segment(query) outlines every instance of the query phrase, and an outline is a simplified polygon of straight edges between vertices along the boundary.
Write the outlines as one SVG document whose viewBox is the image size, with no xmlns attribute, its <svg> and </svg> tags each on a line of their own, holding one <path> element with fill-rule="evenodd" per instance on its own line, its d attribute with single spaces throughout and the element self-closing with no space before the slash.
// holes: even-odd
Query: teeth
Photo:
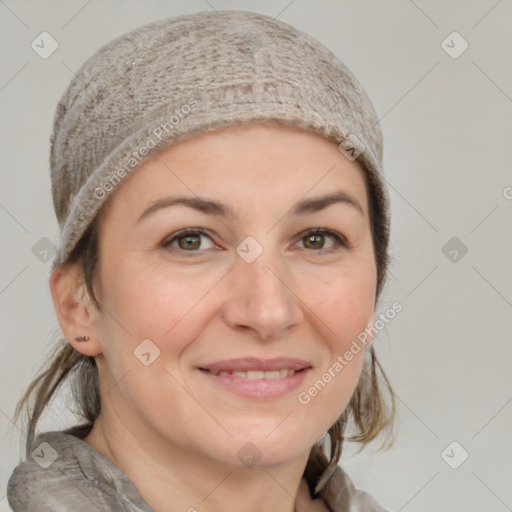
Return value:
<svg viewBox="0 0 512 512">
<path fill-rule="evenodd" d="M 288 377 L 294 375 L 295 370 L 283 368 L 285 369 L 270 371 L 217 371 L 209 370 L 209 372 L 215 375 L 231 375 L 249 380 L 275 380 Z"/>
<path fill-rule="evenodd" d="M 263 371 L 248 371 L 246 374 L 246 378 L 249 380 L 255 380 L 264 379 L 265 377 L 265 372 Z"/>
</svg>

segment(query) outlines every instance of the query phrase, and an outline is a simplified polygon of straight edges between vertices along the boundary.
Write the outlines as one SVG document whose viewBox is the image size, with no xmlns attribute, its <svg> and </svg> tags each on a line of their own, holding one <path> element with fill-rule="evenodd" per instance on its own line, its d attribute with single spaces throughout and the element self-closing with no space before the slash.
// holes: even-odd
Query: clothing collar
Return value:
<svg viewBox="0 0 512 512">
<path fill-rule="evenodd" d="M 40 509 L 56 511 L 90 512 L 91 504 L 83 503 L 85 494 L 95 506 L 100 505 L 100 510 L 131 512 L 153 512 L 125 473 L 99 452 L 82 440 L 90 427 L 79 426 L 65 431 L 57 431 L 40 434 L 34 442 L 35 449 L 32 453 L 32 457 L 21 463 L 12 474 L 8 484 L 8 500 L 14 512 L 22 512 Z M 357 490 L 348 475 L 338 466 L 319 495 L 331 512 L 386 512 L 370 495 L 363 491 Z"/>
</svg>

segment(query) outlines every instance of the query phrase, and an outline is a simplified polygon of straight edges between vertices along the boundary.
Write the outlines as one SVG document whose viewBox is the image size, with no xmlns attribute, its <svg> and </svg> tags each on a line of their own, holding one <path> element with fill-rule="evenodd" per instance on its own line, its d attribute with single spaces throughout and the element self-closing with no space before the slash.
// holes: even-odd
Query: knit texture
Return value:
<svg viewBox="0 0 512 512">
<path fill-rule="evenodd" d="M 145 160 L 173 143 L 191 136 L 225 127 L 250 123 L 279 124 L 312 131 L 340 145 L 340 150 L 348 159 L 360 161 L 367 172 L 377 200 L 377 213 L 389 227 L 389 199 L 382 172 L 382 137 L 376 112 L 365 91 L 352 73 L 334 54 L 315 39 L 287 24 L 264 15 L 245 11 L 207 11 L 151 23 L 129 32 L 103 46 L 80 68 L 57 106 L 51 142 L 50 166 L 54 207 L 61 231 L 60 243 L 52 265 L 52 270 L 65 261 L 103 204 L 122 181 Z"/>
</svg>

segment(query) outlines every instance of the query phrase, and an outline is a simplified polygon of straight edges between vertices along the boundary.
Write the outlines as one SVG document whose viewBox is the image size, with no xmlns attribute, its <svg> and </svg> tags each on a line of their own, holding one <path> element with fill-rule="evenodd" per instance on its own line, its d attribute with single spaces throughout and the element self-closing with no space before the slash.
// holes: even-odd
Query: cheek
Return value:
<svg viewBox="0 0 512 512">
<path fill-rule="evenodd" d="M 149 418 L 158 423 L 165 407 L 173 403 L 173 412 L 184 417 L 193 413 L 189 410 L 190 397 L 182 388 L 182 378 L 180 368 L 180 357 L 189 344 L 201 332 L 200 318 L 205 316 L 201 309 L 201 299 L 219 278 L 213 275 L 194 277 L 189 273 L 150 266 L 146 268 L 131 266 L 119 262 L 116 268 L 112 268 L 104 287 L 108 292 L 108 299 L 105 303 L 105 309 L 109 311 L 101 317 L 101 334 L 105 359 L 102 373 L 106 378 L 105 387 L 115 389 L 132 411 L 137 411 L 141 418 Z M 201 415 L 200 409 L 196 414 Z"/>
<path fill-rule="evenodd" d="M 362 266 L 343 269 L 338 272 L 332 272 L 328 279 L 324 279 L 315 295 L 315 312 L 325 325 L 324 335 L 336 357 L 340 351 L 344 351 L 346 346 L 366 328 L 373 318 L 375 301 L 376 285 L 376 273 L 374 267 L 361 265 Z"/>
<path fill-rule="evenodd" d="M 130 263 L 120 263 L 112 269 L 105 281 L 105 288 L 108 292 L 108 301 L 104 301 L 108 313 L 102 316 L 102 338 L 106 344 L 104 352 L 108 360 L 113 358 L 108 356 L 123 350 L 131 353 L 145 339 L 149 338 L 158 346 L 162 353 L 178 355 L 185 347 L 189 340 L 197 337 L 208 318 L 208 312 L 204 309 L 212 300 L 203 300 L 219 279 L 218 275 L 210 271 L 200 271 L 198 267 L 170 269 L 168 265 L 148 265 L 136 264 L 136 260 Z"/>
<path fill-rule="evenodd" d="M 353 269 L 338 273 L 325 284 L 323 294 L 317 293 L 314 311 L 320 320 L 315 323 L 322 332 L 326 350 L 320 366 L 301 390 L 297 398 L 299 405 L 310 412 L 311 421 L 320 421 L 326 430 L 334 423 L 348 404 L 360 378 L 366 347 L 370 339 L 366 337 L 366 344 L 362 341 L 366 335 L 365 330 L 373 318 L 376 280 L 375 273 L 370 267 L 363 267 L 357 271 Z"/>
</svg>

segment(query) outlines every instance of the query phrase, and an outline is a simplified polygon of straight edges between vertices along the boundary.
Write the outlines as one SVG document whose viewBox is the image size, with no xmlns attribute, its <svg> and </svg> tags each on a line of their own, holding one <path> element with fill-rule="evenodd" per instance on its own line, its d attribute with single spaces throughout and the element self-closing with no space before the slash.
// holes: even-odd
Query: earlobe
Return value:
<svg viewBox="0 0 512 512">
<path fill-rule="evenodd" d="M 77 266 L 63 264 L 56 268 L 52 273 L 49 280 L 49 285 L 54 307 L 59 324 L 66 339 L 78 352 L 88 356 L 95 356 L 101 354 L 101 343 L 98 335 L 97 322 L 98 318 L 97 311 L 94 307 L 87 292 L 83 277 L 78 270 Z"/>
</svg>

